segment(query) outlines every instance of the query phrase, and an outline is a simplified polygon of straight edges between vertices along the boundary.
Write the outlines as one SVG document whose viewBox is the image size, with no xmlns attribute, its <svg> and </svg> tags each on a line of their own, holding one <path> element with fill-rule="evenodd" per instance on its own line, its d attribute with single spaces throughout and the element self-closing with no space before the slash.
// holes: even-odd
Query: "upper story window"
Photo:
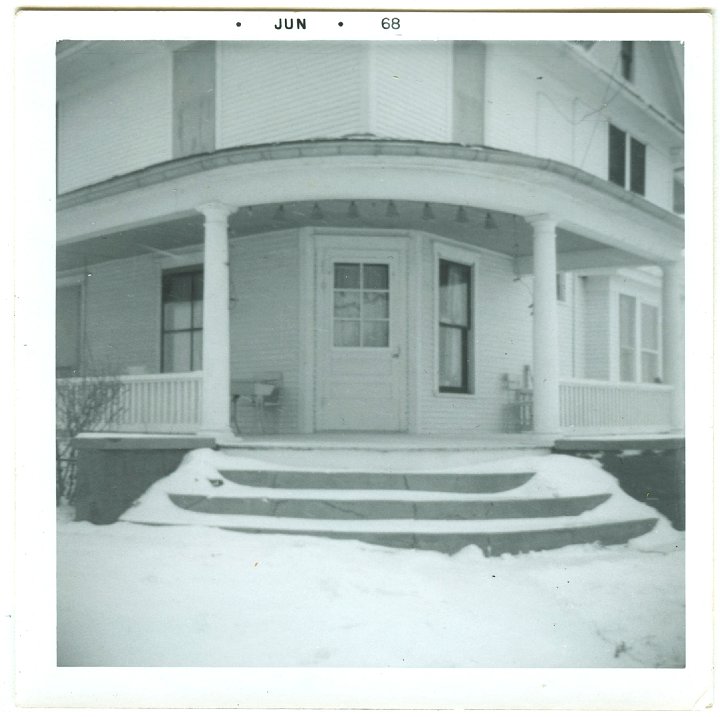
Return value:
<svg viewBox="0 0 720 717">
<path fill-rule="evenodd" d="M 620 57 L 621 73 L 626 80 L 633 81 L 634 77 L 634 43 L 631 41 L 621 41 Z"/>
<path fill-rule="evenodd" d="M 173 157 L 180 157 L 212 151 L 215 147 L 215 46 L 213 42 L 196 42 L 173 52 Z"/>
<path fill-rule="evenodd" d="M 608 177 L 610 181 L 639 195 L 645 195 L 646 146 L 614 125 L 609 124 L 608 145 Z"/>
<path fill-rule="evenodd" d="M 162 372 L 182 372 L 202 369 L 203 274 L 202 270 L 193 269 L 167 273 L 163 276 L 162 295 Z"/>
</svg>

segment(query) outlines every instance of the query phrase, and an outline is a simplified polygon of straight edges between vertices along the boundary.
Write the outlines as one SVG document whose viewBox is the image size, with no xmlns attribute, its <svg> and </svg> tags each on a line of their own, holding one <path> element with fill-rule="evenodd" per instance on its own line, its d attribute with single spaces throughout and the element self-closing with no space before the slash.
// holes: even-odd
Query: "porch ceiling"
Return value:
<svg viewBox="0 0 720 717">
<path fill-rule="evenodd" d="M 325 229 L 404 230 L 421 231 L 517 258 L 521 273 L 532 273 L 532 228 L 522 217 L 492 210 L 439 203 L 428 203 L 387 199 L 357 200 L 349 199 L 314 202 L 292 202 L 285 204 L 269 204 L 241 208 L 229 218 L 229 235 L 234 238 L 309 226 Z M 145 254 L 168 255 L 182 248 L 203 245 L 203 218 L 198 212 L 186 216 L 58 246 L 57 257 L 57 271 L 67 271 L 98 263 Z M 615 249 L 610 249 L 599 242 L 563 228 L 558 228 L 558 267 L 567 271 L 598 266 L 627 266 L 648 264 L 646 259 Z"/>
</svg>

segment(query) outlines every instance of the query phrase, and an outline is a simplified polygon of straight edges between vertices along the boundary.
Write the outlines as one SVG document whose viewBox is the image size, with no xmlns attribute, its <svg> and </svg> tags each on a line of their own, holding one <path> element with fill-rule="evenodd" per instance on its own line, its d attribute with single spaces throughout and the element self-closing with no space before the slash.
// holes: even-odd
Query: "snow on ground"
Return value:
<svg viewBox="0 0 720 717">
<path fill-rule="evenodd" d="M 576 546 L 533 554 L 487 558 L 474 546 L 453 556 L 298 535 L 247 535 L 204 526 L 151 526 L 122 523 L 106 526 L 67 522 L 67 515 L 58 523 L 58 658 L 61 666 L 418 667 L 679 667 L 684 665 L 684 537 L 662 519 L 655 530 L 623 547 Z M 515 459 L 504 463 L 505 471 L 553 464 L 557 487 L 583 472 L 559 457 Z M 587 469 L 601 474 L 603 489 L 615 481 L 586 461 Z M 616 493 L 612 496 L 621 512 L 629 505 Z M 583 494 L 586 475 L 577 479 Z"/>
</svg>

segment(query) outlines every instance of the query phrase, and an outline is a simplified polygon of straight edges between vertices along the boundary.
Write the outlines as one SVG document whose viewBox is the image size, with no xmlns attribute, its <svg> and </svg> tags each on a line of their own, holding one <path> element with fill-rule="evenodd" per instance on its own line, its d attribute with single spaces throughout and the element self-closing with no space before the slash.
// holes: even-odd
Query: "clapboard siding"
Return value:
<svg viewBox="0 0 720 717">
<path fill-rule="evenodd" d="M 588 329 L 586 333 L 586 356 L 585 377 L 591 379 L 610 380 L 610 311 L 609 282 L 607 277 L 590 276 L 585 279 L 585 322 Z"/>
<path fill-rule="evenodd" d="M 147 255 L 103 263 L 89 267 L 85 281 L 85 312 L 86 320 L 85 343 L 91 372 L 108 371 L 119 374 L 131 372 L 140 373 L 160 372 L 161 305 L 161 269 L 157 261 Z"/>
<path fill-rule="evenodd" d="M 100 70 L 94 84 L 83 91 L 61 97 L 58 103 L 58 192 L 61 193 L 170 159 L 172 155 L 171 86 L 171 56 L 169 51 L 160 51 L 149 48 L 143 62 L 134 64 L 132 71 L 123 74 L 107 71 L 107 79 Z"/>
<path fill-rule="evenodd" d="M 613 123 L 647 145 L 646 200 L 672 211 L 672 190 L 673 168 L 671 149 L 679 143 L 678 138 L 668 132 L 660 132 L 648 123 L 646 115 L 624 109 L 619 102 L 608 104 L 605 97 L 598 97 L 599 85 L 590 81 L 585 88 L 572 87 L 566 80 L 564 63 L 558 63 L 550 69 L 540 66 L 534 53 L 539 51 L 531 43 L 489 43 L 486 52 L 485 121 L 484 125 L 485 143 L 490 146 L 552 159 L 577 166 L 603 179 L 608 179 L 608 121 Z M 642 58 L 649 48 L 642 46 L 640 54 Z"/>
<path fill-rule="evenodd" d="M 452 45 L 447 43 L 374 43 L 370 47 L 371 101 L 372 132 L 383 137 L 406 138 L 440 141 L 449 141 L 451 137 L 452 81 Z"/>
<path fill-rule="evenodd" d="M 422 353 L 419 369 L 419 433 L 447 433 L 467 431 L 498 432 L 503 430 L 504 408 L 509 398 L 502 384 L 502 375 L 506 373 L 518 380 L 522 375 L 524 366 L 531 364 L 532 320 L 530 310 L 532 287 L 527 280 L 515 282 L 511 258 L 488 252 L 478 252 L 479 270 L 475 290 L 475 311 L 474 351 L 475 355 L 474 392 L 472 396 L 445 394 L 439 394 L 436 389 L 435 305 L 437 293 L 434 283 L 435 272 L 432 239 L 424 238 L 422 248 L 422 280 L 423 284 L 421 317 Z"/>
<path fill-rule="evenodd" d="M 298 319 L 297 309 L 299 290 L 299 254 L 298 233 L 293 231 L 244 238 L 232 241 L 230 255 L 231 299 L 231 374 L 233 378 L 247 379 L 266 372 L 279 372 L 283 373 L 282 404 L 280 408 L 267 411 L 267 430 L 283 433 L 298 432 L 299 350 Z M 258 432 L 260 427 L 256 415 L 251 407 L 242 405 L 238 414 L 241 432 Z"/>
<path fill-rule="evenodd" d="M 366 110 L 363 116 L 365 82 L 363 63 L 364 44 L 358 43 L 284 43 L 280 45 L 263 42 L 253 43 L 222 43 L 219 49 L 219 143 L 223 147 L 314 138 L 339 137 L 343 135 L 368 131 Z"/>
</svg>

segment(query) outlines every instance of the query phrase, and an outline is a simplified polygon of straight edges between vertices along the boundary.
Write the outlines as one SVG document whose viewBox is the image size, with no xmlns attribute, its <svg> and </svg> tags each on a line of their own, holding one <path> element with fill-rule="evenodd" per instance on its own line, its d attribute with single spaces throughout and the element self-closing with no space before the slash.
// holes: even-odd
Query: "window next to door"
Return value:
<svg viewBox="0 0 720 717">
<path fill-rule="evenodd" d="M 471 287 L 472 266 L 441 259 L 439 263 L 439 322 L 438 343 L 439 391 L 449 393 L 470 393 L 470 335 L 472 328 Z"/>
<path fill-rule="evenodd" d="M 163 275 L 162 300 L 162 372 L 182 372 L 200 370 L 202 366 L 202 325 L 203 303 L 203 271 L 196 269 L 168 272 Z"/>
</svg>

